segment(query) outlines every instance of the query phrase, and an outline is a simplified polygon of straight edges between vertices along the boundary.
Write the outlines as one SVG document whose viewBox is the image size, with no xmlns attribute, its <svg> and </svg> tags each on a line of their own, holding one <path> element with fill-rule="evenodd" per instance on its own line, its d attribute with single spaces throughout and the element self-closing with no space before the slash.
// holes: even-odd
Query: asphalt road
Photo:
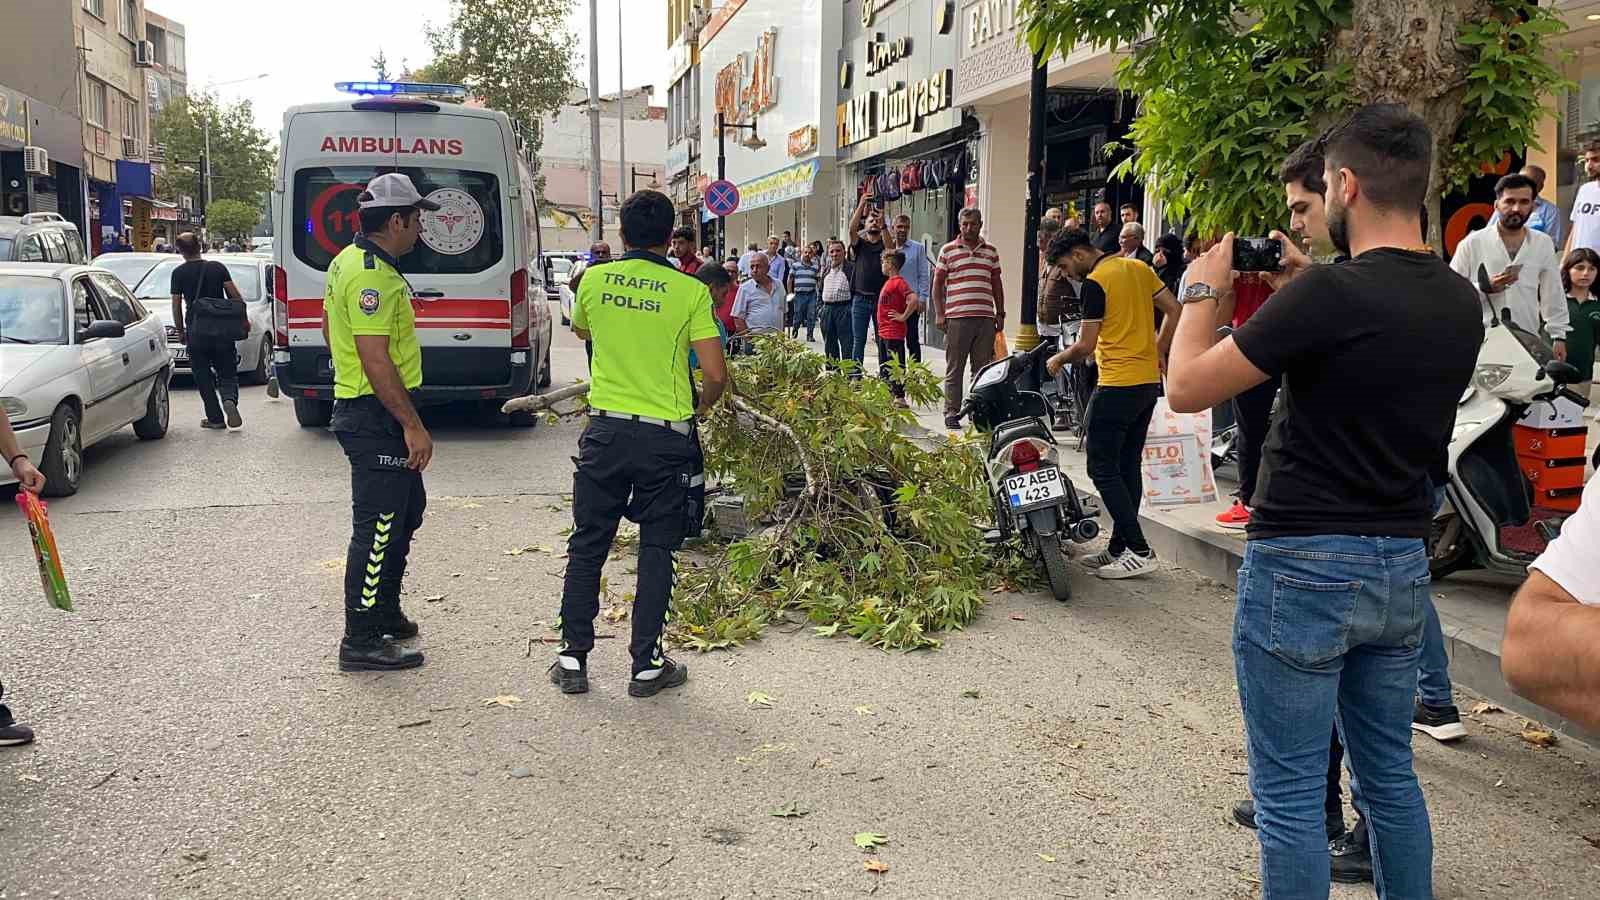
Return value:
<svg viewBox="0 0 1600 900">
<path fill-rule="evenodd" d="M 198 400 L 186 385 L 175 392 L 175 429 L 165 441 L 143 444 L 124 434 L 91 452 L 82 494 L 51 505 L 78 612 L 46 609 L 17 516 L 0 529 L 0 669 L 16 712 L 39 731 L 35 746 L 0 751 L 0 897 L 274 897 L 1018 897 L 1248 898 L 1258 894 L 1254 836 L 1228 821 L 1227 807 L 1244 793 L 1245 765 L 1229 644 L 1231 595 L 1178 569 L 1139 583 L 1079 582 L 1076 600 L 1061 606 L 1043 596 L 997 595 L 972 626 L 934 653 L 887 654 L 794 625 L 732 652 L 683 656 L 694 674 L 686 689 L 641 702 L 626 696 L 626 640 L 600 640 L 587 697 L 559 696 L 545 680 L 550 629 L 557 603 L 575 424 L 488 431 L 435 415 L 437 455 L 427 477 L 431 507 L 415 548 L 406 604 L 423 628 L 424 669 L 385 676 L 336 672 L 342 554 L 348 526 L 348 470 L 331 435 L 295 426 L 289 405 L 247 387 L 242 432 L 200 432 Z M 1418 764 L 1434 819 L 1438 897 L 1594 898 L 1600 869 L 1595 754 L 1577 745 L 1538 750 L 1515 736 L 1521 721 L 1493 712 L 1470 724 L 1471 738 L 1447 749 L 1418 737 Z M 583 373 L 582 347 L 566 335 L 556 357 L 558 384 Z M 856 832 L 883 832 L 889 840 L 872 858 L 851 841 Z M 612 564 L 612 579 L 629 580 L 627 557 Z M 1370 889 L 1336 888 L 1336 898 L 1370 896 Z M 750 692 L 770 694 L 772 708 L 752 707 Z M 885 875 L 864 870 L 869 857 L 888 864 Z"/>
</svg>

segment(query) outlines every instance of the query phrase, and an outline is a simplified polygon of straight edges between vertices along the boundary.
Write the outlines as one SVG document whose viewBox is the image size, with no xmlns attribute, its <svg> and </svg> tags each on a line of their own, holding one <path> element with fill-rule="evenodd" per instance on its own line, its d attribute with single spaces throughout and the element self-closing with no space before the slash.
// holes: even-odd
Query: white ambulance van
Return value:
<svg viewBox="0 0 1600 900">
<path fill-rule="evenodd" d="M 490 418 L 505 400 L 532 393 L 550 383 L 551 314 L 546 302 L 534 181 L 519 128 L 504 113 L 447 102 L 441 96 L 462 90 L 454 86 L 373 82 L 338 86 L 358 95 L 347 101 L 296 106 L 285 113 L 275 185 L 274 369 L 283 392 L 293 399 L 297 420 L 304 426 L 327 425 L 332 413 L 333 363 L 321 332 L 327 266 L 359 229 L 357 196 L 375 175 L 396 171 L 409 176 L 420 192 L 442 206 L 437 212 L 422 212 L 422 234 L 414 250 L 399 260 L 401 272 L 411 285 L 423 365 L 422 403 L 473 402 Z M 531 414 L 513 423 L 532 425 Z"/>
</svg>

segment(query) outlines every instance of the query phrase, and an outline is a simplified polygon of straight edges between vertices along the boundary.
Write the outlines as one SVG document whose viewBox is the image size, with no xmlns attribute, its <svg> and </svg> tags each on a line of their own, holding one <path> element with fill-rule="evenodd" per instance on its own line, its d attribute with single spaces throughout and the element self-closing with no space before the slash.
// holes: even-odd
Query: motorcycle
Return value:
<svg viewBox="0 0 1600 900">
<path fill-rule="evenodd" d="M 1448 451 L 1448 477 L 1446 500 L 1434 517 L 1429 543 L 1430 570 L 1435 580 L 1458 570 L 1478 568 L 1523 578 L 1527 566 L 1558 533 L 1563 516 L 1532 507 L 1528 480 L 1519 464 L 1513 429 L 1531 405 L 1561 397 L 1587 407 L 1587 400 L 1566 386 L 1583 380 L 1577 368 L 1555 358 L 1551 346 L 1541 336 L 1514 325 L 1508 308 L 1487 328 L 1472 380 L 1459 402 Z"/>
<path fill-rule="evenodd" d="M 994 544 L 1019 536 L 1024 556 L 1042 562 L 1054 597 L 1061 602 L 1071 598 L 1064 542 L 1087 543 L 1099 534 L 1098 504 L 1093 498 L 1080 494 L 1058 464 L 1057 442 L 1047 420 L 1050 410 L 1039 392 L 1028 387 L 1038 384 L 1047 356 L 1055 348 L 1049 342 L 997 361 L 980 370 L 959 414 L 980 430 L 989 433 L 985 469 L 994 508 L 995 528 L 985 535 Z"/>
</svg>

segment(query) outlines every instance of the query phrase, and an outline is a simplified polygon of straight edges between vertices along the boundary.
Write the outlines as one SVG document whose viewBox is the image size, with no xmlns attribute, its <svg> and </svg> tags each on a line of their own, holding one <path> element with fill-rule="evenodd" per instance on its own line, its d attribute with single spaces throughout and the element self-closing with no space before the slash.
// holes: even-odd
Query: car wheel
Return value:
<svg viewBox="0 0 1600 900">
<path fill-rule="evenodd" d="M 143 440 L 155 440 L 163 438 L 168 430 L 170 419 L 170 398 L 167 372 L 163 371 L 158 374 L 147 402 L 146 415 L 132 424 L 137 437 Z"/>
<path fill-rule="evenodd" d="M 536 387 L 542 389 L 550 387 L 553 381 L 553 376 L 550 358 L 550 345 L 547 341 L 542 365 L 536 380 Z"/>
<path fill-rule="evenodd" d="M 50 432 L 39 468 L 46 479 L 43 494 L 53 497 L 71 496 L 78 491 L 83 467 L 82 441 L 80 413 L 71 403 L 62 402 L 53 413 Z"/>
<path fill-rule="evenodd" d="M 297 422 L 303 427 L 325 427 L 330 423 L 332 414 L 332 402 L 314 399 L 294 398 L 294 409 Z"/>
<path fill-rule="evenodd" d="M 246 373 L 243 380 L 248 384 L 257 385 L 265 385 L 269 379 L 271 372 L 270 368 L 271 356 L 271 343 L 270 338 L 264 338 L 259 347 L 258 359 L 255 368 Z"/>
</svg>

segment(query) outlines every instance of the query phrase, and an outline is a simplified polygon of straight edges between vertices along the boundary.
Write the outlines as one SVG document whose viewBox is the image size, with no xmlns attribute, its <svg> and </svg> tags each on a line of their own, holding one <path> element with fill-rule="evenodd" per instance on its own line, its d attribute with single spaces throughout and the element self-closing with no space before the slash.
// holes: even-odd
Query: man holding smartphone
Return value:
<svg viewBox="0 0 1600 900">
<path fill-rule="evenodd" d="M 1536 334 L 1547 330 L 1557 359 L 1566 359 L 1565 336 L 1570 332 L 1570 321 L 1553 240 L 1548 235 L 1527 227 L 1537 193 L 1536 183 L 1527 175 L 1515 173 L 1502 177 L 1496 184 L 1496 222 L 1468 235 L 1457 245 L 1450 268 L 1477 287 L 1483 300 L 1483 320 L 1486 325 L 1498 317 L 1503 309 L 1509 308 L 1514 325 Z M 1486 284 L 1480 283 L 1479 272 L 1484 273 Z"/>
</svg>

